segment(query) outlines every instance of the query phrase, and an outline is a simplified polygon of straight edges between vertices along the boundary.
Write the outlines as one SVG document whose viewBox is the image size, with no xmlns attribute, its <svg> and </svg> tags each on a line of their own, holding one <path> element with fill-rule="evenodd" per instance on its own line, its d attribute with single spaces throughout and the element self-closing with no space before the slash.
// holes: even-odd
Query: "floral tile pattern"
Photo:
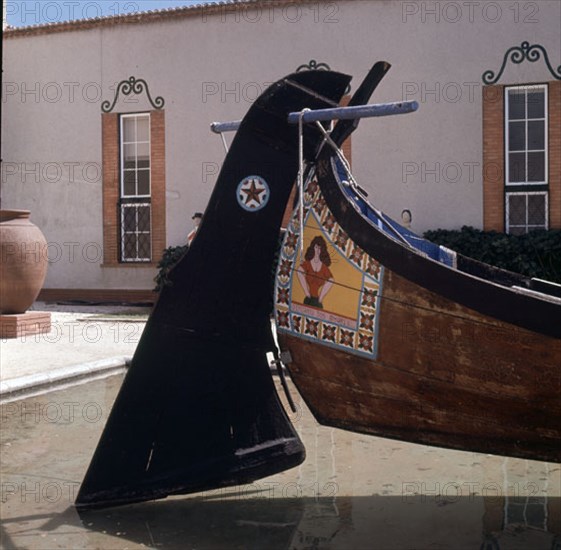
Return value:
<svg viewBox="0 0 561 550">
<path fill-rule="evenodd" d="M 304 307 L 298 303 L 293 303 L 293 285 L 300 285 L 296 276 L 301 245 L 300 224 L 300 212 L 298 206 L 295 210 L 285 236 L 281 249 L 276 282 L 275 304 L 277 325 L 278 330 L 333 347 L 344 349 L 345 351 L 372 358 L 376 358 L 379 309 L 382 290 L 383 268 L 378 262 L 352 241 L 338 223 L 327 206 L 316 179 L 311 179 L 304 192 L 304 240 L 309 243 L 311 239 L 307 233 L 314 219 L 327 243 L 354 269 L 359 270 L 362 278 L 361 287 L 355 290 L 360 294 L 355 318 L 338 322 L 337 316 L 318 308 Z M 335 287 L 330 292 L 337 292 Z"/>
</svg>

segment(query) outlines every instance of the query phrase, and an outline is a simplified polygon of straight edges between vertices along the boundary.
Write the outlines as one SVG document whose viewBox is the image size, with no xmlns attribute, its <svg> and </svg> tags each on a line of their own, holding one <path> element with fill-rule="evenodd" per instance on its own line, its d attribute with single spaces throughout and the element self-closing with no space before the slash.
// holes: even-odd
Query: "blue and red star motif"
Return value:
<svg viewBox="0 0 561 550">
<path fill-rule="evenodd" d="M 270 190 L 268 185 L 264 179 L 258 176 L 248 176 L 241 181 L 237 188 L 237 197 L 238 203 L 245 211 L 257 211 L 263 208 L 268 202 L 270 195 Z"/>
</svg>

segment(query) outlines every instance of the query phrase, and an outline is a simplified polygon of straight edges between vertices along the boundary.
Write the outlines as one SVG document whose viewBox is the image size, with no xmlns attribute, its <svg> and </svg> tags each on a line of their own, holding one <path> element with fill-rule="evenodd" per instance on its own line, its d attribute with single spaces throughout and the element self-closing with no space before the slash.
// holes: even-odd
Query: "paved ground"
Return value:
<svg viewBox="0 0 561 550">
<path fill-rule="evenodd" d="M 0 343 L 0 395 L 4 400 L 7 394 L 21 387 L 40 386 L 74 376 L 90 376 L 97 372 L 124 366 L 126 361 L 132 357 L 143 330 L 150 310 L 146 308 L 117 306 L 90 306 L 78 305 L 64 306 L 36 302 L 32 309 L 39 311 L 50 311 L 52 315 L 52 330 L 47 333 L 13 339 L 3 339 Z"/>
</svg>

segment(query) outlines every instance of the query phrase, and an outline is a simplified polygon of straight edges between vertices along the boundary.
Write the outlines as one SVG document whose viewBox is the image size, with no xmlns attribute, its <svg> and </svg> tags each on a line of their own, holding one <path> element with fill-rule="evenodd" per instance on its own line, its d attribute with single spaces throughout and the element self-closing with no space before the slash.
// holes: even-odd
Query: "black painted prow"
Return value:
<svg viewBox="0 0 561 550">
<path fill-rule="evenodd" d="M 294 467 L 303 461 L 306 453 L 276 394 L 265 353 L 274 348 L 270 322 L 270 290 L 271 272 L 283 213 L 298 170 L 297 127 L 288 125 L 287 114 L 307 108 L 316 109 L 337 106 L 350 80 L 348 76 L 328 71 L 312 71 L 293 74 L 271 86 L 251 107 L 233 141 L 193 244 L 170 275 L 170 284 L 163 289 L 141 339 L 77 497 L 76 505 L 79 510 L 117 505 L 245 483 Z M 248 176 L 260 176 L 268 185 L 271 196 L 263 209 L 245 210 L 238 201 L 238 184 Z M 305 129 L 305 158 L 312 160 L 323 140 L 316 128 Z"/>
</svg>

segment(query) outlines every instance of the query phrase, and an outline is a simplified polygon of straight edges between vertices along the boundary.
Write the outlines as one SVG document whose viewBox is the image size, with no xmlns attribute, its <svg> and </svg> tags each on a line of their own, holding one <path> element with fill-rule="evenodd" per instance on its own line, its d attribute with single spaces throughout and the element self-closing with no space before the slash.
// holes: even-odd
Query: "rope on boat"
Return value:
<svg viewBox="0 0 561 550">
<path fill-rule="evenodd" d="M 275 345 L 273 348 L 274 362 L 276 366 L 279 377 L 287 400 L 292 412 L 296 414 L 297 410 L 295 404 L 289 390 L 284 373 L 283 364 L 281 360 L 279 354 L 278 349 Z"/>
<path fill-rule="evenodd" d="M 302 259 L 304 255 L 304 244 L 303 240 L 304 230 L 304 188 L 303 175 L 304 171 L 303 150 L 303 115 L 311 109 L 305 108 L 299 113 L 298 124 L 298 133 L 299 145 L 298 150 L 299 156 L 298 163 L 298 177 L 299 201 L 299 211 L 300 237 L 300 253 Z"/>
<path fill-rule="evenodd" d="M 335 143 L 325 128 L 321 124 L 319 121 L 315 121 L 317 126 L 323 134 L 325 139 L 335 152 L 338 158 L 342 164 L 347 174 L 351 186 L 357 195 L 362 195 L 360 188 L 357 183 L 352 174 L 350 166 L 340 147 Z M 384 214 L 369 203 L 368 205 L 381 222 L 385 224 L 392 234 L 394 235 L 409 248 L 414 249 L 414 247 L 406 240 L 404 236 L 391 225 L 385 218 Z"/>
<path fill-rule="evenodd" d="M 228 154 L 229 150 L 225 137 L 223 132 L 220 133 L 220 134 L 222 141 L 223 144 L 225 149 L 226 154 Z"/>
</svg>

